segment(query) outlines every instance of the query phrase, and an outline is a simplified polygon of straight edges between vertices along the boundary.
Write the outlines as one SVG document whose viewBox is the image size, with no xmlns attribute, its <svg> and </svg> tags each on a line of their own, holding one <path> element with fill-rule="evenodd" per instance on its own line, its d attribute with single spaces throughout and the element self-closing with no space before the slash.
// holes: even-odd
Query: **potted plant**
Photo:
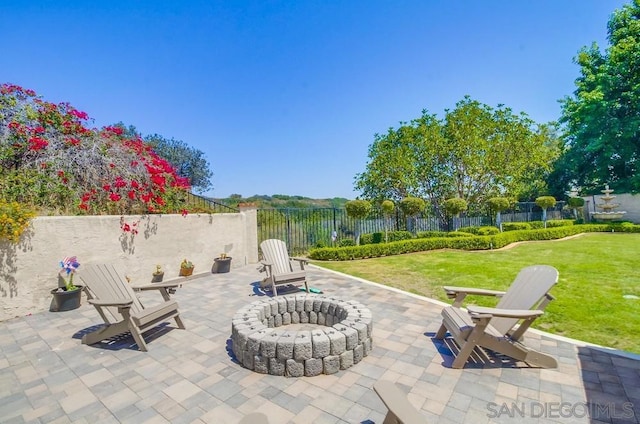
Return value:
<svg viewBox="0 0 640 424">
<path fill-rule="evenodd" d="M 214 264 L 212 269 L 212 273 L 224 273 L 229 272 L 232 257 L 228 257 L 226 253 L 221 253 L 219 257 L 214 259 Z"/>
<path fill-rule="evenodd" d="M 73 280 L 75 272 L 80 265 L 75 256 L 70 257 L 66 257 L 59 263 L 62 269 L 58 274 L 58 288 L 51 290 L 53 297 L 50 307 L 50 311 L 55 312 L 72 310 L 80 307 L 81 295 L 83 287 L 79 285 L 74 285 Z"/>
<path fill-rule="evenodd" d="M 181 262 L 179 275 L 182 276 L 188 276 L 192 275 L 194 267 L 194 264 L 186 259 L 185 259 Z"/>
<path fill-rule="evenodd" d="M 157 266 L 156 264 L 156 269 L 152 274 L 152 282 L 162 282 L 164 274 L 164 272 L 162 269 L 160 264 L 158 264 Z"/>
</svg>

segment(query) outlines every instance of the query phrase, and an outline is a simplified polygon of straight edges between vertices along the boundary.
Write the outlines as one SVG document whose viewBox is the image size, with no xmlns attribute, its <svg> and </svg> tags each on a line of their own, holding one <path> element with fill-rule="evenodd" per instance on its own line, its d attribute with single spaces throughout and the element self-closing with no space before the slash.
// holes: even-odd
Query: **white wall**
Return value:
<svg viewBox="0 0 640 424">
<path fill-rule="evenodd" d="M 256 209 L 250 209 L 237 213 L 173 215 L 157 215 L 125 216 L 124 220 L 131 226 L 138 229 L 138 235 L 121 231 L 121 216 L 53 217 L 38 217 L 33 220 L 30 229 L 23 234 L 18 244 L 0 240 L 0 321 L 48 309 L 51 298 L 50 291 L 57 287 L 57 274 L 61 269 L 59 263 L 65 256 L 77 256 L 81 271 L 83 265 L 90 263 L 110 263 L 120 267 L 133 282 L 149 282 L 157 263 L 163 266 L 165 280 L 178 276 L 180 262 L 185 258 L 195 263 L 194 274 L 210 273 L 215 258 L 224 253 L 232 257 L 231 268 L 258 262 Z"/>
</svg>

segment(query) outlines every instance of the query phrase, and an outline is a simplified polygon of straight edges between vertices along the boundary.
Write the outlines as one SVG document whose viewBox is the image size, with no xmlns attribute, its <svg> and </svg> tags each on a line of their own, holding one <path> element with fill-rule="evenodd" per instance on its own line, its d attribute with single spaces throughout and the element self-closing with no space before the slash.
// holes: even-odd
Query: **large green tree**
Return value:
<svg viewBox="0 0 640 424">
<path fill-rule="evenodd" d="M 374 199 L 392 198 L 397 200 L 407 196 L 418 196 L 429 200 L 436 213 L 444 218 L 442 206 L 445 199 L 455 197 L 465 200 L 472 207 L 484 204 L 486 199 L 496 196 L 522 197 L 530 187 L 538 187 L 544 191 L 544 180 L 559 152 L 558 141 L 549 125 L 538 125 L 525 114 L 516 115 L 508 108 L 501 105 L 494 109 L 466 96 L 453 110 L 447 110 L 442 120 L 424 110 L 421 117 L 400 125 L 397 129 L 392 128 L 384 135 L 376 135 L 373 143 L 369 148 L 369 161 L 365 171 L 355 177 L 355 187 L 362 192 L 363 197 Z"/>
<path fill-rule="evenodd" d="M 154 134 L 143 136 L 134 125 L 126 125 L 122 122 L 113 125 L 122 129 L 125 136 L 144 138 L 144 141 L 151 146 L 156 153 L 174 166 L 178 175 L 188 179 L 193 191 L 203 193 L 212 188 L 211 179 L 213 175 L 209 164 L 202 151 L 190 146 L 183 141 L 174 139 L 174 138 L 169 139 L 158 134 Z"/>
<path fill-rule="evenodd" d="M 640 0 L 635 0 L 613 13 L 608 23 L 608 47 L 603 54 L 596 43 L 581 49 L 574 60 L 581 68 L 573 95 L 562 100 L 562 115 L 560 122 L 565 124 L 565 149 L 550 180 L 552 191 L 557 197 L 573 187 L 589 192 L 608 184 L 615 190 L 637 192 L 640 188 L 640 177 L 638 166 L 640 155 Z"/>
<path fill-rule="evenodd" d="M 210 166 L 202 151 L 190 146 L 184 142 L 173 138 L 169 139 L 157 134 L 152 134 L 144 137 L 145 142 L 152 146 L 155 152 L 168 161 L 176 168 L 178 175 L 188 178 L 192 188 L 197 192 L 203 193 L 212 188 L 211 179 L 214 173 L 210 170 Z"/>
</svg>

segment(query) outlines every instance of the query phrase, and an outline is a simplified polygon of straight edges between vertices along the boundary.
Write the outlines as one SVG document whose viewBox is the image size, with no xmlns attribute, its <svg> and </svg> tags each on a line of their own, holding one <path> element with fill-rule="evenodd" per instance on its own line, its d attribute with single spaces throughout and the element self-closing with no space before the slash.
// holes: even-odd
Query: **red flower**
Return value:
<svg viewBox="0 0 640 424">
<path fill-rule="evenodd" d="M 131 229 L 128 223 L 124 223 L 121 227 L 122 230 L 126 232 L 129 232 Z"/>
<path fill-rule="evenodd" d="M 88 210 L 88 205 L 85 203 L 81 203 L 79 206 L 80 209 L 84 210 Z"/>
<path fill-rule="evenodd" d="M 185 217 L 188 215 L 188 211 L 187 209 L 183 209 L 181 212 L 182 216 Z"/>
<path fill-rule="evenodd" d="M 102 188 L 106 191 L 110 191 L 111 187 L 109 184 L 104 184 Z"/>
<path fill-rule="evenodd" d="M 122 177 L 118 176 L 115 181 L 114 184 L 115 187 L 118 188 L 126 187 L 127 185 L 127 184 L 123 179 Z"/>
<path fill-rule="evenodd" d="M 64 171 L 60 170 L 58 171 L 57 172 L 57 176 L 60 177 L 64 177 Z"/>
<path fill-rule="evenodd" d="M 134 190 L 129 190 L 127 194 L 128 194 L 128 196 L 131 200 L 135 200 L 136 194 Z"/>
<path fill-rule="evenodd" d="M 40 137 L 34 136 L 29 139 L 30 146 L 30 150 L 37 151 L 41 150 L 47 147 L 49 143 L 44 139 Z"/>
<path fill-rule="evenodd" d="M 121 196 L 117 193 L 111 193 L 109 196 L 110 200 L 111 200 L 115 202 L 119 201 L 121 198 Z"/>
</svg>

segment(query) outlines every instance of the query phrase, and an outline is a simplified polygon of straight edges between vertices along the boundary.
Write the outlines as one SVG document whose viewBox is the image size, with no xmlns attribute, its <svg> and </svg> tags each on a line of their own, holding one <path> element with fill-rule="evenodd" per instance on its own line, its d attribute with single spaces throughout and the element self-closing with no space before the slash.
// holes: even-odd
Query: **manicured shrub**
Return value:
<svg viewBox="0 0 640 424">
<path fill-rule="evenodd" d="M 356 246 L 356 244 L 355 240 L 351 239 L 343 239 L 339 241 L 338 245 L 341 247 L 352 246 Z"/>
<path fill-rule="evenodd" d="M 447 237 L 468 237 L 473 235 L 466 232 L 455 231 L 451 232 L 439 231 L 424 231 L 417 233 L 417 238 L 424 238 Z"/>
<path fill-rule="evenodd" d="M 458 216 L 462 212 L 467 210 L 468 206 L 467 201 L 461 198 L 451 198 L 446 200 L 445 200 L 443 205 L 446 212 L 451 216 Z"/>
<path fill-rule="evenodd" d="M 574 225 L 574 220 L 562 219 L 564 220 L 548 220 L 547 223 L 547 227 L 554 227 L 569 226 Z"/>
<path fill-rule="evenodd" d="M 372 244 L 383 243 L 385 235 L 380 232 L 372 233 L 362 234 L 360 238 L 360 245 L 368 244 Z M 393 231 L 386 234 L 389 242 L 408 239 L 414 238 L 413 234 L 407 231 Z"/>
<path fill-rule="evenodd" d="M 502 223 L 503 231 L 528 230 L 533 228 L 532 227 L 529 222 L 508 222 L 506 223 Z"/>
<path fill-rule="evenodd" d="M 491 226 L 472 226 L 468 227 L 463 227 L 457 230 L 460 232 L 464 232 L 469 233 L 475 235 L 490 235 L 497 234 L 500 232 L 498 228 Z"/>
<path fill-rule="evenodd" d="M 350 260 L 385 256 L 424 251 L 447 248 L 465 250 L 484 250 L 500 248 L 519 241 L 549 240 L 558 239 L 586 232 L 608 232 L 615 231 L 640 233 L 640 225 L 628 223 L 621 223 L 617 224 L 597 224 L 571 225 L 535 230 L 517 230 L 490 235 L 481 236 L 418 238 L 393 242 L 360 246 L 314 249 L 309 252 L 309 258 L 316 260 Z"/>
</svg>

